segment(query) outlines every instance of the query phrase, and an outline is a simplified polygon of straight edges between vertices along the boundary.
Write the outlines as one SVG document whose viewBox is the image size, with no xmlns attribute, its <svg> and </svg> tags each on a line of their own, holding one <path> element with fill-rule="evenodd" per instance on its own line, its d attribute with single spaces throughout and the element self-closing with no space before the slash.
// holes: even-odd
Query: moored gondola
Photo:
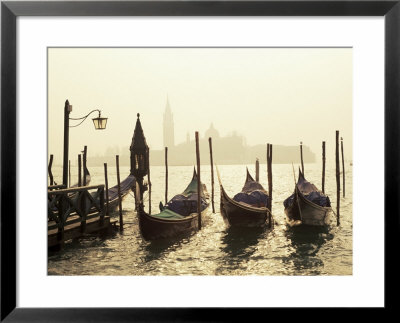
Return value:
<svg viewBox="0 0 400 323">
<path fill-rule="evenodd" d="M 309 225 L 310 226 L 325 226 L 330 224 L 330 217 L 332 210 L 329 197 L 318 190 L 316 186 L 306 180 L 303 174 L 299 168 L 299 174 L 294 193 L 284 201 L 285 212 L 289 226 Z"/>
<path fill-rule="evenodd" d="M 145 212 L 142 201 L 138 201 L 137 211 L 139 222 L 139 226 L 142 237 L 146 240 L 155 240 L 173 238 L 189 235 L 198 230 L 199 216 L 197 206 L 197 174 L 195 170 L 192 179 L 188 186 L 182 193 L 175 196 L 164 206 L 160 205 L 160 213 L 151 215 Z M 209 195 L 206 190 L 204 183 L 201 190 L 201 212 L 202 220 L 208 212 L 209 202 Z M 135 196 L 140 196 L 139 191 Z"/>
<path fill-rule="evenodd" d="M 219 179 L 221 195 L 220 204 L 220 211 L 226 225 L 234 227 L 264 227 L 270 218 L 272 222 L 272 215 L 270 216 L 270 211 L 267 207 L 267 204 L 269 197 L 262 185 L 254 180 L 247 170 L 246 180 L 241 192 L 235 195 L 233 199 L 229 197 L 222 185 L 218 170 L 217 168 L 218 179 Z"/>
</svg>

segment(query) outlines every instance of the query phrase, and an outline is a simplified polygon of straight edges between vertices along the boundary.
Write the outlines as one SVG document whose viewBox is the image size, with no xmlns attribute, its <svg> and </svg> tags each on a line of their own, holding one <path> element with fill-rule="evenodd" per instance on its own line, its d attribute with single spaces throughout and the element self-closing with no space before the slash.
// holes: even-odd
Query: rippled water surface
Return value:
<svg viewBox="0 0 400 323">
<path fill-rule="evenodd" d="M 91 235 L 66 243 L 64 250 L 56 253 L 49 253 L 48 262 L 48 274 L 53 275 L 352 275 L 352 166 L 346 164 L 346 197 L 341 199 L 341 225 L 337 227 L 334 213 L 332 226 L 326 229 L 305 230 L 289 228 L 285 223 L 283 200 L 293 192 L 294 184 L 292 165 L 277 165 L 273 164 L 273 203 L 272 210 L 276 223 L 272 229 L 237 229 L 227 228 L 219 212 L 219 186 L 215 173 L 215 204 L 216 214 L 210 213 L 206 219 L 202 230 L 187 238 L 176 241 L 165 241 L 161 243 L 147 242 L 141 238 L 137 217 L 134 211 L 134 199 L 132 194 L 123 199 L 124 231 L 121 233 L 117 230 L 101 237 Z M 231 196 L 240 191 L 245 181 L 246 165 L 220 165 L 219 169 L 224 187 Z M 183 191 L 191 179 L 194 167 L 178 166 L 169 166 L 169 189 L 168 198 Z M 164 201 L 165 187 L 164 167 L 151 167 L 152 195 L 152 212 L 157 212 L 159 202 Z M 328 164 L 326 178 L 326 193 L 330 196 L 333 207 L 336 211 L 336 187 L 334 167 Z M 305 177 L 321 189 L 321 164 L 305 164 Z M 92 177 L 91 184 L 104 184 L 103 167 L 89 167 Z M 201 178 L 211 194 L 210 166 L 202 165 Z M 260 182 L 267 189 L 266 165 L 261 164 L 260 169 Z M 109 186 L 116 185 L 116 171 L 109 164 Z M 121 181 L 129 174 L 129 167 L 121 167 Z M 61 169 L 54 168 L 55 175 L 61 174 Z M 250 171 L 254 174 L 254 165 L 248 165 Z M 118 220 L 118 211 L 110 215 Z M 76 170 L 72 168 L 72 177 Z M 148 198 L 146 204 L 148 208 Z"/>
</svg>

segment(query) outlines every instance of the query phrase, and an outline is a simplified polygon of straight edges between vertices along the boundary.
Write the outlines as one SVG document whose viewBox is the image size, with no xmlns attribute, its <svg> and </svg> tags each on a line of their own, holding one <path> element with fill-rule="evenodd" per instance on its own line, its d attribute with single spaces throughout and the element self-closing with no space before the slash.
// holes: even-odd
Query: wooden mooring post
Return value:
<svg viewBox="0 0 400 323">
<path fill-rule="evenodd" d="M 343 188 L 343 197 L 345 197 L 345 167 L 344 158 L 343 143 L 343 139 L 341 136 L 341 147 L 342 163 L 343 184 L 342 186 Z"/>
<path fill-rule="evenodd" d="M 108 209 L 108 203 L 109 202 L 105 203 L 105 191 L 104 193 L 105 188 L 103 185 L 103 192 L 99 195 L 100 209 L 101 209 L 99 213 L 100 217 L 99 221 L 99 225 L 102 227 L 104 224 L 104 220 L 106 215 L 106 211 L 105 206 L 106 204 Z M 107 193 L 106 193 L 107 195 L 109 194 Z"/>
<path fill-rule="evenodd" d="M 196 146 L 196 151 L 197 171 L 197 185 L 198 197 L 197 201 L 198 217 L 198 228 L 200 231 L 202 226 L 201 211 L 201 188 L 200 169 L 200 161 L 199 142 L 199 134 L 196 130 L 195 134 Z"/>
<path fill-rule="evenodd" d="M 259 182 L 259 160 L 260 159 L 256 158 L 255 167 L 255 172 L 256 182 Z"/>
<path fill-rule="evenodd" d="M 122 205 L 122 201 L 120 184 L 120 180 L 119 163 L 119 155 L 116 155 L 116 162 L 117 178 L 118 192 L 119 210 L 119 217 L 120 227 L 120 231 L 123 231 L 123 224 Z"/>
<path fill-rule="evenodd" d="M 65 101 L 64 110 L 64 131 L 63 158 L 63 179 L 62 184 L 66 186 L 68 185 L 68 169 L 67 169 L 69 145 L 69 115 L 72 110 L 72 106 L 70 105 L 68 100 Z"/>
<path fill-rule="evenodd" d="M 211 175 L 211 183 L 212 193 L 211 197 L 212 205 L 212 212 L 215 213 L 214 200 L 214 177 L 213 164 L 213 160 L 212 143 L 212 139 L 210 136 L 208 140 L 209 140 L 210 157 Z"/>
<path fill-rule="evenodd" d="M 272 193 L 273 189 L 272 176 L 272 144 L 267 144 L 267 162 L 268 182 L 268 186 L 269 200 L 268 207 L 270 211 L 268 217 L 269 223 L 269 227 L 273 226 L 272 225 L 272 213 L 271 215 L 272 209 Z"/>
<path fill-rule="evenodd" d="M 85 144 L 83 154 L 83 186 L 86 186 L 87 184 L 86 178 L 87 160 L 87 147 Z M 81 231 L 84 232 L 86 231 L 86 220 L 85 220 L 81 222 Z M 86 208 L 86 199 L 83 199 L 82 202 L 82 206 L 85 210 Z"/>
<path fill-rule="evenodd" d="M 303 147 L 302 142 L 300 142 L 300 147 L 301 161 L 301 165 L 303 176 L 304 174 L 304 170 L 303 155 Z"/>
<path fill-rule="evenodd" d="M 148 194 L 149 198 L 149 210 L 148 212 L 151 216 L 151 190 L 152 186 L 150 176 L 150 149 L 149 151 L 149 159 L 148 176 L 148 184 L 149 196 Z"/>
<path fill-rule="evenodd" d="M 270 158 L 269 157 L 270 147 L 269 149 L 270 145 L 271 144 L 267 143 L 267 152 L 266 156 L 267 168 L 267 173 L 268 189 L 268 196 L 269 194 L 269 174 L 270 176 L 269 162 Z M 267 207 L 270 208 L 269 201 Z"/>
<path fill-rule="evenodd" d="M 336 174 L 337 194 L 337 224 L 339 227 L 340 223 L 340 174 L 339 155 L 339 131 L 336 131 Z"/>
<path fill-rule="evenodd" d="M 107 167 L 107 163 L 104 163 L 104 167 L 105 183 L 105 189 L 106 201 L 105 205 L 106 207 L 105 212 L 108 217 L 109 213 L 109 200 L 108 183 L 108 176 Z"/>
<path fill-rule="evenodd" d="M 78 187 L 81 187 L 82 185 L 82 162 L 81 157 L 82 157 L 80 153 L 78 156 Z"/>
<path fill-rule="evenodd" d="M 325 156 L 326 150 L 326 144 L 324 140 L 322 143 L 322 193 L 325 193 L 325 171 L 326 155 Z"/>
<path fill-rule="evenodd" d="M 48 172 L 50 179 L 50 186 L 54 185 L 54 180 L 51 168 L 52 168 L 53 158 L 53 154 L 51 154 L 50 157 L 50 159 L 48 167 Z"/>
<path fill-rule="evenodd" d="M 87 146 L 84 146 L 83 159 L 83 186 L 86 186 L 87 182 L 86 184 L 86 177 L 87 161 Z"/>
<path fill-rule="evenodd" d="M 86 232 L 86 224 L 87 226 L 86 218 L 84 217 L 81 222 L 80 226 L 80 230 L 82 233 Z M 86 196 L 83 196 L 81 205 L 82 207 L 83 212 L 85 213 L 87 212 L 86 207 L 87 209 L 87 202 L 86 204 L 87 198 Z"/>
<path fill-rule="evenodd" d="M 165 147 L 165 206 L 168 202 L 168 147 Z"/>
</svg>

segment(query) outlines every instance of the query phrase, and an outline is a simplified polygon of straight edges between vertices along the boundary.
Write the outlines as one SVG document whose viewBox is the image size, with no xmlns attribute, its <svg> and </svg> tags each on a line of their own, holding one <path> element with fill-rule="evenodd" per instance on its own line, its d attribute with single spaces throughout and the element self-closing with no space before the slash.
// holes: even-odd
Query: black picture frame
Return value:
<svg viewBox="0 0 400 323">
<path fill-rule="evenodd" d="M 400 224 L 399 217 L 400 196 L 399 192 L 400 170 L 399 128 L 400 110 L 400 0 L 390 1 L 271 1 L 258 1 L 68 1 L 64 2 L 56 1 L 2 1 L 1 6 L 1 287 L 1 321 L 12 322 L 83 322 L 90 321 L 103 322 L 152 321 L 156 322 L 165 321 L 185 322 L 194 321 L 236 321 L 244 314 L 254 318 L 265 315 L 265 309 L 217 308 L 212 309 L 196 308 L 100 308 L 17 308 L 16 273 L 16 192 L 17 188 L 16 177 L 16 138 L 17 134 L 16 111 L 16 39 L 17 35 L 16 20 L 19 16 L 385 16 L 385 173 L 384 177 L 385 189 L 385 309 L 391 309 L 396 306 L 392 300 L 391 290 L 398 286 L 398 275 L 391 275 L 394 259 L 398 259 L 397 241 L 392 237 L 398 237 Z"/>
</svg>

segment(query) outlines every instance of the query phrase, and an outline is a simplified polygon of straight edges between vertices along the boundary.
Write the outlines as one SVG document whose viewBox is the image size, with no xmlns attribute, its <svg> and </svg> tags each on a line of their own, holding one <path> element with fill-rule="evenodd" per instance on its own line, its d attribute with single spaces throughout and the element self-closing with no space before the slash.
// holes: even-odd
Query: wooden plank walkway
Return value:
<svg viewBox="0 0 400 323">
<path fill-rule="evenodd" d="M 112 227 L 118 220 L 111 220 L 109 216 L 105 216 L 104 191 L 104 185 L 98 185 L 96 186 L 86 186 L 66 189 L 64 186 L 51 186 L 48 190 L 48 248 L 55 249 L 59 249 L 63 247 L 64 242 L 76 238 L 89 234 L 106 231 Z"/>
<path fill-rule="evenodd" d="M 64 227 L 64 242 L 80 237 L 84 236 L 86 234 L 95 233 L 109 230 L 114 224 L 115 226 L 118 220 L 112 219 L 108 216 L 104 216 L 103 225 L 101 225 L 100 216 L 86 220 L 86 227 L 84 232 L 82 232 L 81 226 L 80 222 L 68 224 Z M 53 247 L 58 245 L 63 242 L 58 240 L 58 229 L 56 228 L 48 231 L 48 248 Z M 48 227 L 52 226 L 56 223 L 53 221 L 48 221 Z M 71 220 L 80 218 L 76 216 L 71 218 Z"/>
</svg>

